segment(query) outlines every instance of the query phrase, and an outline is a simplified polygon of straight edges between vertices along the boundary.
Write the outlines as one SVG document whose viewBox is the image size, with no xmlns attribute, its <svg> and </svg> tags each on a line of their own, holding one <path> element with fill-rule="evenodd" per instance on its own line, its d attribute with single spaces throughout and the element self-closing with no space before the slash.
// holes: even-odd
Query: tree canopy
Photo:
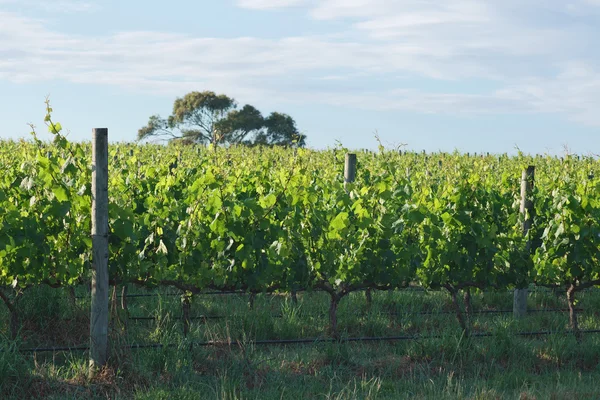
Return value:
<svg viewBox="0 0 600 400">
<path fill-rule="evenodd" d="M 146 125 L 138 130 L 138 140 L 153 138 L 186 143 L 214 144 L 276 145 L 304 147 L 306 136 L 300 133 L 293 118 L 289 115 L 273 111 L 269 116 L 265 117 L 254 106 L 247 104 L 240 109 L 234 99 L 222 94 L 218 95 L 211 91 L 199 92 L 195 91 L 187 94 L 181 98 L 177 98 L 174 103 L 172 114 L 165 119 L 158 115 L 152 115 Z"/>
</svg>

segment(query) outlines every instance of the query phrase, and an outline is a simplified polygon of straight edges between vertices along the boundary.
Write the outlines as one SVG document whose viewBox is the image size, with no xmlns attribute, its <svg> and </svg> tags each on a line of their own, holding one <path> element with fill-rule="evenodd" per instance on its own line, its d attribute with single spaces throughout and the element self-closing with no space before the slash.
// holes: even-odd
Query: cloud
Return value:
<svg viewBox="0 0 600 400">
<path fill-rule="evenodd" d="M 68 35 L 40 20 L 0 11 L 0 79 L 21 82 L 60 80 L 73 83 L 114 85 L 133 91 L 179 96 L 188 91 L 210 89 L 230 94 L 244 102 L 267 101 L 328 104 L 362 109 L 405 110 L 423 113 L 470 115 L 497 113 L 552 113 L 564 115 L 579 123 L 600 126 L 600 56 L 589 51 L 600 33 L 589 20 L 591 13 L 581 18 L 564 5 L 533 0 L 529 2 L 480 0 L 449 0 L 443 3 L 419 0 L 333 0 L 311 1 L 239 0 L 238 6 L 250 8 L 302 7 L 308 17 L 327 24 L 330 20 L 347 21 L 347 28 L 335 34 L 288 37 L 278 39 L 201 37 L 171 32 L 136 31 L 91 37 Z M 569 3 L 583 10 L 594 8 L 590 0 L 576 0 Z M 483 81 L 487 88 L 477 87 Z"/>
</svg>

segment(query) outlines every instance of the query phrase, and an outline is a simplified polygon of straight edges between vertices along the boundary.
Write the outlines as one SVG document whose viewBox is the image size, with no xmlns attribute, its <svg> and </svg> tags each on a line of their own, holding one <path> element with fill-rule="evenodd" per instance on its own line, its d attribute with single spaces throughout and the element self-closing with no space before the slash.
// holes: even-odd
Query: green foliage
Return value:
<svg viewBox="0 0 600 400">
<path fill-rule="evenodd" d="M 0 178 L 0 201 L 3 212 L 0 216 L 0 285 L 9 285 L 23 287 L 38 283 L 61 284 L 74 284 L 85 276 L 89 259 L 90 241 L 88 232 L 90 224 L 90 194 L 88 190 L 91 174 L 86 162 L 86 155 L 89 151 L 89 146 L 71 143 L 61 134 L 62 126 L 51 119 L 51 109 L 48 103 L 45 121 L 54 138 L 52 145 L 39 141 L 33 129 L 34 145 L 23 142 L 3 148 L 2 169 L 5 173 Z M 18 162 L 14 163 L 14 157 L 18 157 Z"/>
<path fill-rule="evenodd" d="M 598 224 L 600 217 L 600 199 L 598 195 L 600 187 L 600 180 L 589 173 L 589 169 L 569 158 L 562 167 L 552 171 L 554 176 L 544 184 L 544 196 L 537 196 L 538 217 L 540 221 L 540 243 L 534 254 L 536 280 L 546 284 L 559 284 L 596 281 L 600 278 L 599 262 L 600 246 L 600 228 Z"/>
<path fill-rule="evenodd" d="M 289 146 L 291 145 L 301 147 L 305 146 L 306 135 L 301 134 L 297 128 L 294 120 L 288 115 L 276 112 L 272 112 L 268 117 L 264 119 L 264 129 L 258 132 L 253 142 L 249 144 L 262 145 L 278 145 Z"/>
<path fill-rule="evenodd" d="M 360 154 L 356 182 L 343 187 L 343 148 L 319 152 L 300 149 L 249 147 L 218 147 L 207 149 L 193 147 L 119 144 L 110 146 L 109 206 L 110 277 L 116 281 L 144 283 L 150 286 L 165 283 L 182 287 L 227 289 L 280 290 L 324 287 L 343 294 L 361 287 L 397 288 L 416 282 L 429 289 L 442 286 L 507 288 L 537 282 L 548 284 L 595 282 L 599 277 L 600 232 L 596 222 L 600 219 L 600 184 L 597 160 L 568 158 L 565 162 L 551 158 L 470 157 L 458 154 L 426 155 L 385 151 Z M 0 207 L 0 285 L 22 287 L 39 284 L 72 285 L 86 278 L 90 259 L 90 145 L 70 143 L 61 133 L 62 126 L 52 121 L 49 106 L 46 122 L 53 137 L 52 143 L 41 142 L 34 133 L 34 142 L 3 142 L 0 152 Z M 259 121 L 257 111 L 249 106 L 232 111 L 233 100 L 208 93 L 194 93 L 176 102 L 173 116 L 165 125 L 155 117 L 152 123 L 156 128 L 171 127 L 207 113 L 215 122 L 228 111 L 233 116 L 229 125 L 219 122 L 218 127 L 232 134 L 248 121 Z M 522 234 L 523 218 L 519 211 L 521 170 L 528 164 L 537 164 L 535 199 L 536 214 L 529 235 Z M 268 117 L 273 139 L 283 114 Z"/>
</svg>

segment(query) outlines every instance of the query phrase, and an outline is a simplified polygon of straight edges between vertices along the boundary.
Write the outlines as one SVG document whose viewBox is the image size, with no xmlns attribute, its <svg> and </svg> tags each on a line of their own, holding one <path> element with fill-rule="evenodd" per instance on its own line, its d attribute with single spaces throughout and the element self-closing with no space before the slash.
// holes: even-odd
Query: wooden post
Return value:
<svg viewBox="0 0 600 400">
<path fill-rule="evenodd" d="M 91 290 L 90 348 L 89 377 L 93 378 L 98 370 L 106 364 L 108 357 L 108 317 L 109 313 L 108 240 L 108 129 L 104 128 L 93 129 L 92 138 L 92 216 L 91 225 L 92 253 Z"/>
<path fill-rule="evenodd" d="M 348 183 L 351 183 L 355 181 L 356 175 L 357 158 L 356 154 L 347 153 L 345 157 L 344 180 L 344 187 L 346 188 Z"/>
<path fill-rule="evenodd" d="M 528 166 L 528 168 L 522 172 L 521 191 L 521 200 L 520 213 L 524 215 L 523 230 L 523 234 L 526 235 L 531 227 L 534 214 L 534 206 L 532 196 L 534 182 L 535 166 Z M 514 290 L 513 314 L 515 318 L 520 318 L 526 315 L 527 309 L 528 288 L 518 288 Z M 526 248 L 529 253 L 530 248 L 530 242 L 528 242 Z"/>
</svg>

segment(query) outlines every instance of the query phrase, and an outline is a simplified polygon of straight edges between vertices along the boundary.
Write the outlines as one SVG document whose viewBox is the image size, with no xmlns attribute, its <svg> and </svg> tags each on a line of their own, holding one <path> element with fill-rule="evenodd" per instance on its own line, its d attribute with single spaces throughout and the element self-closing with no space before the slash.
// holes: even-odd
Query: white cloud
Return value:
<svg viewBox="0 0 600 400">
<path fill-rule="evenodd" d="M 107 36 L 88 37 L 67 35 L 41 21 L 0 10 L 0 79 L 21 82 L 57 80 L 87 84 L 117 85 L 135 91 L 181 95 L 187 91 L 209 89 L 225 92 L 246 103 L 263 99 L 340 105 L 361 109 L 396 110 L 467 115 L 493 113 L 558 113 L 582 123 L 600 126 L 600 57 L 591 51 L 599 32 L 588 24 L 579 23 L 566 6 L 542 1 L 448 0 L 442 3 L 422 0 L 333 0 L 311 1 L 239 0 L 239 6 L 261 9 L 304 5 L 307 14 L 321 21 L 348 19 L 350 28 L 338 34 L 264 39 L 253 37 L 211 38 L 164 32 L 123 32 Z M 428 90 L 406 86 L 407 77 L 427 83 Z M 570 2 L 581 10 L 589 9 L 591 0 L 579 0 Z M 436 83 L 455 82 L 454 90 L 437 89 Z M 371 88 L 374 80 L 386 82 L 381 90 Z M 489 82 L 491 89 L 483 90 L 476 87 L 480 81 Z"/>
</svg>

